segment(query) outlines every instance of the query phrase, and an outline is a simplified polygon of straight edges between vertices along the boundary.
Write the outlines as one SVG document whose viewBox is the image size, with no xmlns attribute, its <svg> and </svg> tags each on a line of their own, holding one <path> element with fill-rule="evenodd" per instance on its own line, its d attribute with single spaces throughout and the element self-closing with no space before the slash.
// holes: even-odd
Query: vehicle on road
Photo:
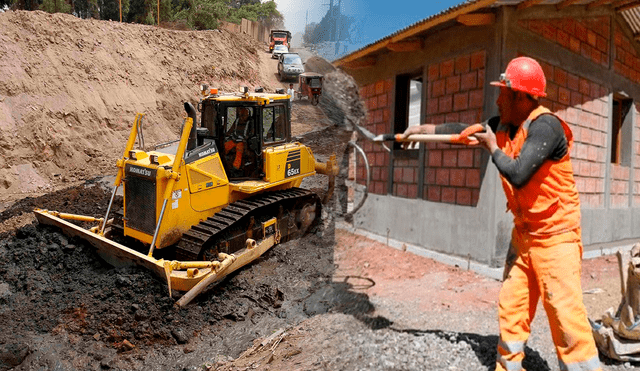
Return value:
<svg viewBox="0 0 640 371">
<path fill-rule="evenodd" d="M 311 102 L 315 107 L 319 102 L 320 96 L 322 92 L 322 83 L 323 75 L 318 73 L 310 72 L 305 72 L 299 75 L 299 84 L 298 91 L 295 93 L 300 101 L 304 97 L 308 97 Z"/>
<path fill-rule="evenodd" d="M 289 49 L 284 45 L 276 45 L 273 50 L 272 53 L 272 59 L 278 59 L 280 56 L 281 55 L 285 53 L 289 53 Z"/>
<path fill-rule="evenodd" d="M 297 79 L 300 74 L 304 72 L 304 67 L 301 57 L 296 53 L 285 53 L 280 56 L 277 67 L 279 80 L 282 81 L 290 79 Z"/>
<path fill-rule="evenodd" d="M 283 45 L 290 49 L 291 39 L 292 39 L 291 32 L 286 30 L 271 30 L 270 33 L 269 50 L 270 52 L 274 49 L 276 45 Z"/>
</svg>

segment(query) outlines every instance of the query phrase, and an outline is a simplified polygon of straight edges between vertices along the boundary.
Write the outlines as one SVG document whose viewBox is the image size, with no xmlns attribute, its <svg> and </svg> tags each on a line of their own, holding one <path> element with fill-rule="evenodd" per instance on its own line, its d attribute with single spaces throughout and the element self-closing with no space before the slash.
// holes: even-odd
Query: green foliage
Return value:
<svg viewBox="0 0 640 371">
<path fill-rule="evenodd" d="M 50 13 L 55 13 L 59 12 L 64 13 L 71 13 L 71 5 L 66 3 L 65 0 L 43 0 L 42 4 L 39 6 L 40 10 Z"/>
<path fill-rule="evenodd" d="M 268 28 L 283 24 L 283 17 L 277 9 L 275 0 L 269 0 L 262 3 L 258 0 L 160 0 L 160 21 L 181 21 L 196 30 L 217 29 L 221 20 L 239 24 L 242 18 L 262 23 Z M 122 20 L 126 22 L 146 24 L 157 24 L 158 0 L 0 0 L 0 8 L 6 5 L 10 8 L 20 10 L 43 10 L 49 12 L 62 12 L 74 14 L 81 18 L 91 18 L 120 21 L 120 5 L 122 9 Z"/>
</svg>

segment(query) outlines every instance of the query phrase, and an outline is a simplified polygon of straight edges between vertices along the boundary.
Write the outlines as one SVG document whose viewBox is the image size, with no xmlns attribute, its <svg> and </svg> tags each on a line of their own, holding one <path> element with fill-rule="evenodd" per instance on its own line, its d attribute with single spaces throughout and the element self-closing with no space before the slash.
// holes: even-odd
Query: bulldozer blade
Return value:
<svg viewBox="0 0 640 371">
<path fill-rule="evenodd" d="M 187 292 L 177 304 L 183 306 L 192 300 L 195 296 L 214 283 L 218 282 L 230 274 L 259 258 L 265 252 L 275 245 L 280 242 L 280 233 L 277 227 L 277 221 L 274 217 L 262 226 L 276 226 L 274 233 L 258 242 L 248 240 L 247 247 L 231 255 L 222 254 L 224 258 L 222 262 L 214 261 L 199 261 L 187 262 L 159 260 L 111 240 L 108 238 L 68 222 L 54 215 L 55 212 L 51 212 L 44 210 L 33 210 L 36 218 L 40 224 L 53 226 L 58 228 L 67 236 L 80 238 L 93 246 L 100 257 L 113 267 L 141 266 L 151 271 L 163 281 L 167 282 L 170 294 L 172 290 Z"/>
</svg>

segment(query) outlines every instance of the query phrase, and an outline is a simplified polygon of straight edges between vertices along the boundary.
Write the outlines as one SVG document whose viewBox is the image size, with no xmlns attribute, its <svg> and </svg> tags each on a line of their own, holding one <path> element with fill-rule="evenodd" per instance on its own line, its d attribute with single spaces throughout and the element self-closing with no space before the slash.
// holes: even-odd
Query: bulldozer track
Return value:
<svg viewBox="0 0 640 371">
<path fill-rule="evenodd" d="M 274 217 L 278 218 L 278 227 L 281 232 L 283 243 L 298 233 L 305 233 L 296 226 L 297 215 L 304 205 L 308 205 L 312 203 L 316 205 L 316 219 L 320 214 L 320 200 L 316 193 L 308 190 L 297 188 L 265 193 L 232 203 L 214 215 L 194 226 L 182 236 L 176 247 L 176 260 L 211 260 L 216 258 L 219 252 L 232 253 L 245 247 L 246 238 L 262 239 L 261 223 Z"/>
</svg>

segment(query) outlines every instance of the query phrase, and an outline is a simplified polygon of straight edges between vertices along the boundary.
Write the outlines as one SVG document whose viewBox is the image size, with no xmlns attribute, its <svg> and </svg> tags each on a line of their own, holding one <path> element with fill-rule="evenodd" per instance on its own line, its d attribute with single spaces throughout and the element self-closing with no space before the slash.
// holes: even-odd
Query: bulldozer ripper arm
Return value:
<svg viewBox="0 0 640 371">
<path fill-rule="evenodd" d="M 332 154 L 329 159 L 326 163 L 316 162 L 315 165 L 315 169 L 316 173 L 326 175 L 329 177 L 328 188 L 327 193 L 323 201 L 325 204 L 332 197 L 335 187 L 335 177 L 339 174 L 339 169 L 336 158 L 336 154 Z"/>
<path fill-rule="evenodd" d="M 139 127 L 145 114 L 137 113 L 132 126 L 127 143 L 124 150 L 122 158 L 117 161 L 118 171 L 114 184 L 114 187 L 118 187 L 121 183 L 124 173 L 124 169 L 125 161 L 133 147 L 135 144 L 137 134 L 138 136 Z"/>
</svg>

